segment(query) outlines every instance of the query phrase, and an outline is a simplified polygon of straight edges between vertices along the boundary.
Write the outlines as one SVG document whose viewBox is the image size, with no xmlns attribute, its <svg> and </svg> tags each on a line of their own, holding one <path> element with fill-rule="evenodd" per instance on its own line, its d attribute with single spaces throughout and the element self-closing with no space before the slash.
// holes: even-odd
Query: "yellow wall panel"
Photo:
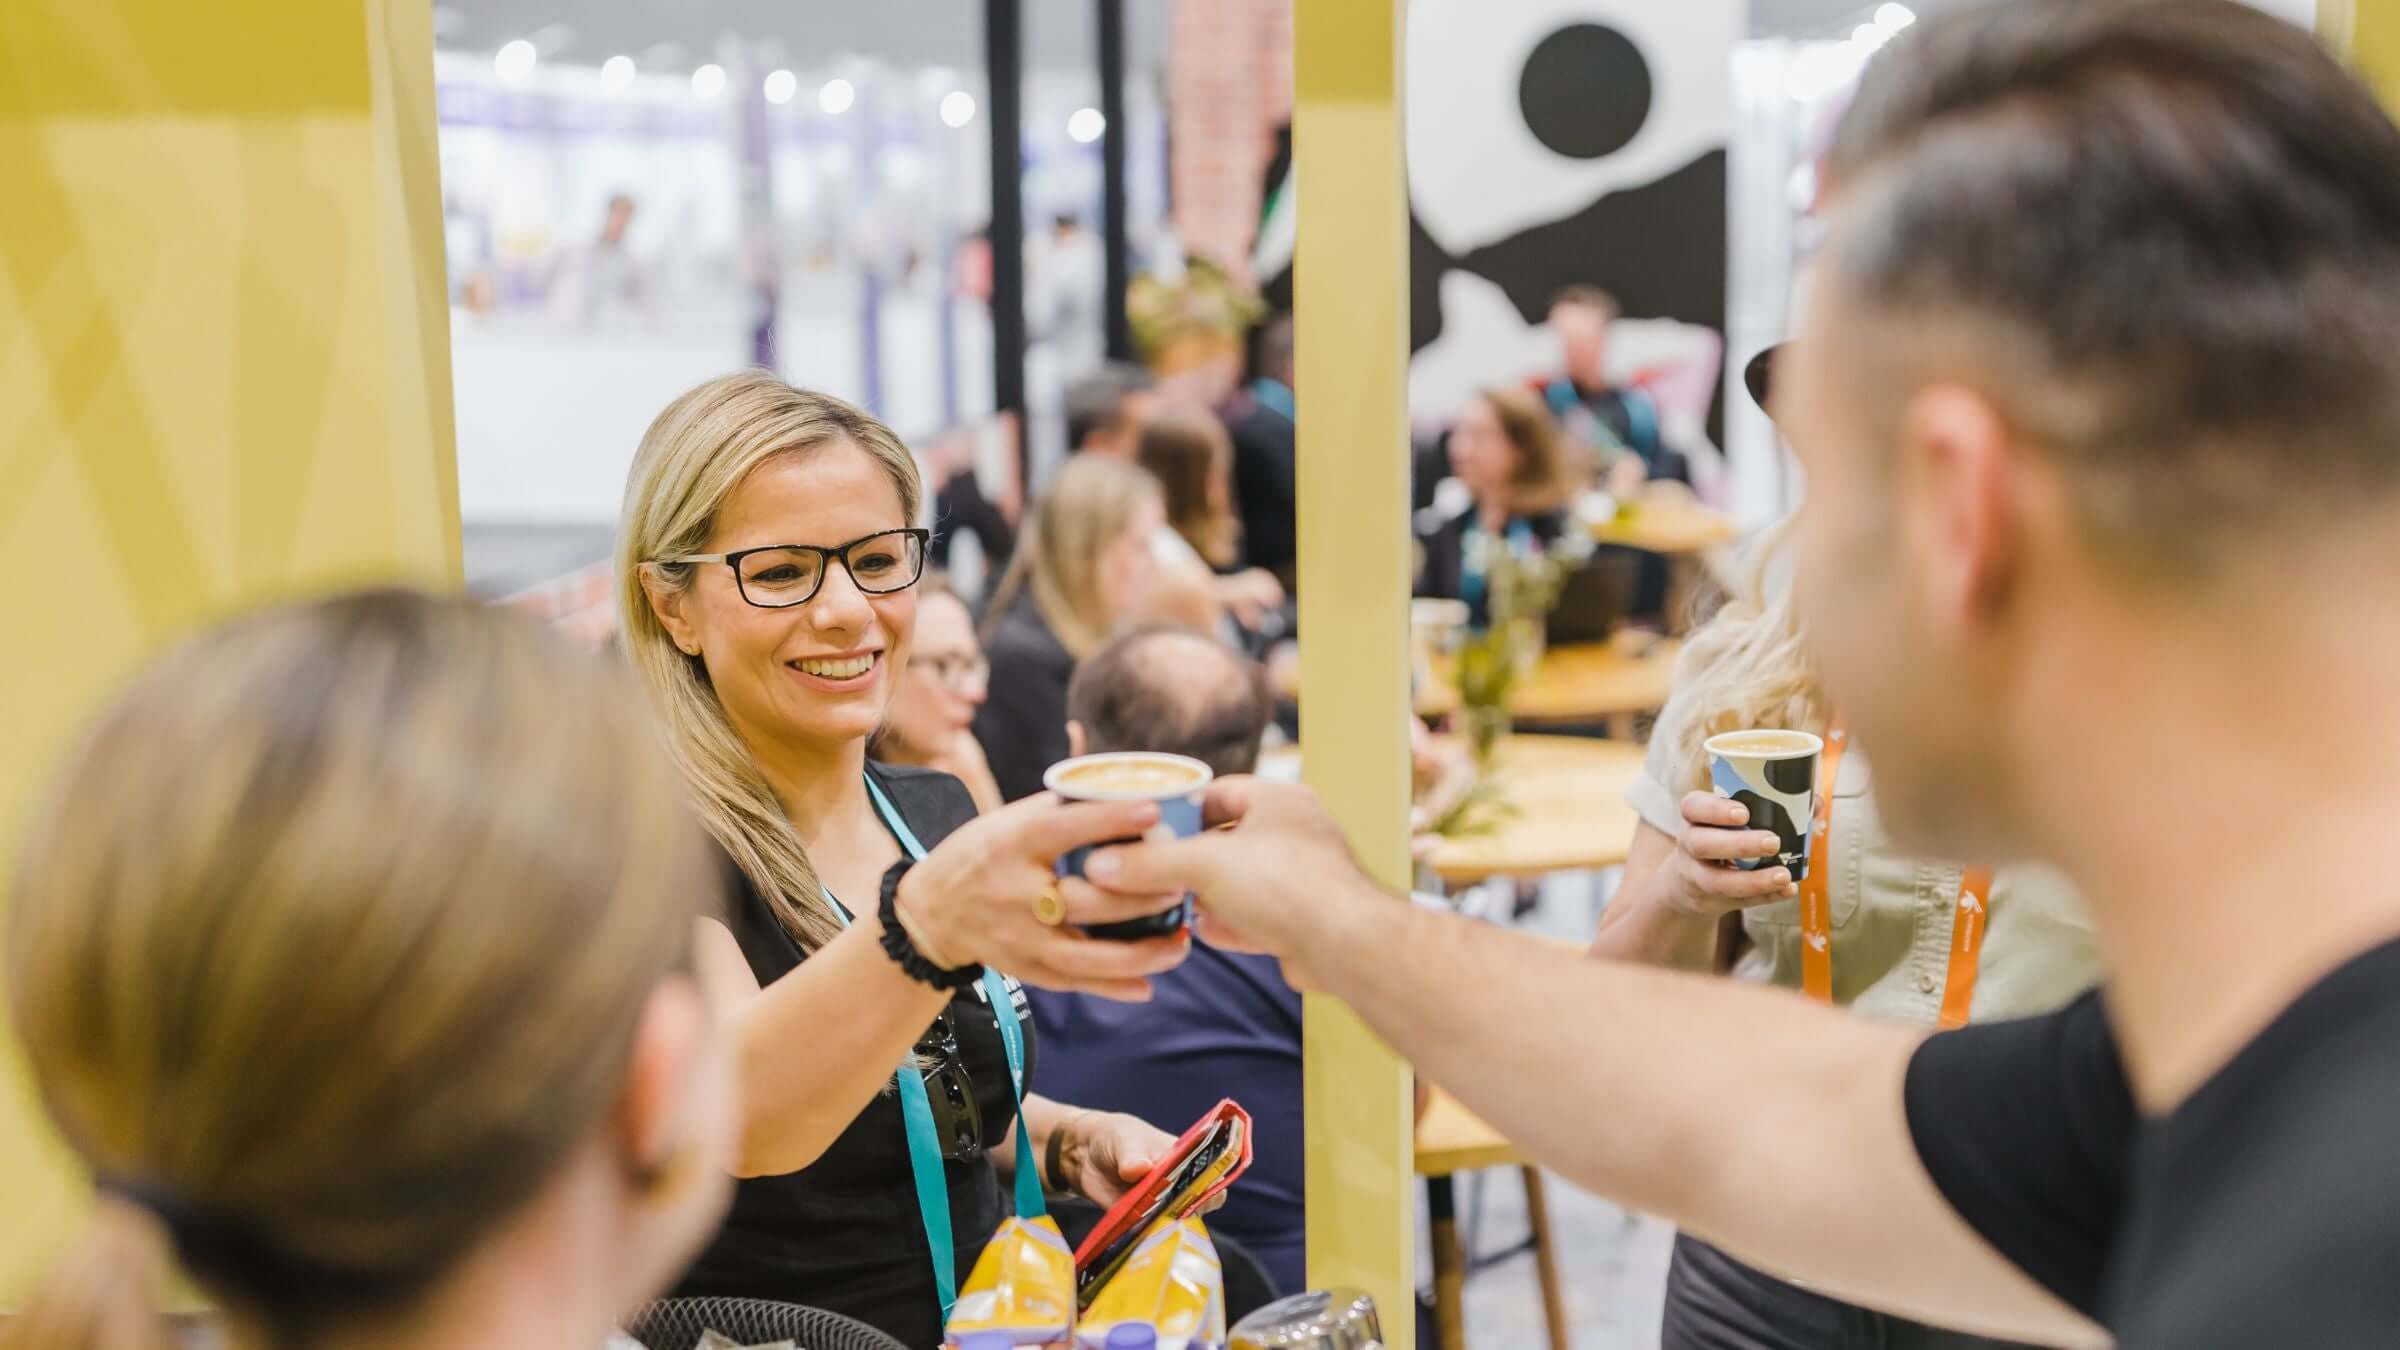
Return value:
<svg viewBox="0 0 2400 1350">
<path fill-rule="evenodd" d="M 1306 773 L 1346 829 L 1361 860 L 1385 884 L 1403 889 L 1407 881 L 1409 662 L 1406 649 L 1410 558 L 1406 406 L 1408 276 L 1401 122 L 1399 0 L 1296 0 L 1294 171 L 1298 227 L 1294 273 L 1298 374 L 1299 559 Z M 1389 1345 L 1413 1346 L 1415 1263 L 1412 1115 L 1408 1069 L 1345 1005 L 1312 994 L 1305 1006 L 1308 1262 L 1311 1285 L 1359 1287 L 1376 1297 Z"/>
<path fill-rule="evenodd" d="M 9 197 L 0 212 L 0 574 L 15 578 L 6 660 L 0 660 L 0 867 L 40 784 L 78 725 L 125 672 L 190 625 L 263 599 L 377 578 L 455 585 L 459 564 L 428 9 L 422 0 L 9 0 L 0 5 L 0 156 Z M 73 1222 L 83 1183 L 38 1118 L 13 1042 L 0 1044 L 0 1305 L 15 1297 Z"/>
</svg>

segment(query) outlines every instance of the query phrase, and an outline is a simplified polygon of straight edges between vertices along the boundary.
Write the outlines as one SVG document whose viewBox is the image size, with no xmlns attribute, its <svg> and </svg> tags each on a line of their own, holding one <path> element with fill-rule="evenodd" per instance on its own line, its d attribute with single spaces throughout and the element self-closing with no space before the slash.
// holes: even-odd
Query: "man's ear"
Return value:
<svg viewBox="0 0 2400 1350">
<path fill-rule="evenodd" d="M 645 564 L 637 571 L 646 597 L 652 611 L 675 644 L 688 655 L 699 655 L 700 646 L 696 631 L 684 614 L 684 604 L 689 588 L 675 588 L 659 575 L 656 568 Z"/>
<path fill-rule="evenodd" d="M 2003 602 L 2019 566 L 2023 526 L 2020 473 L 2026 469 L 2027 448 L 2018 442 L 1997 408 L 1979 391 L 1960 385 L 1937 385 L 1918 392 L 1902 411 L 1899 452 L 1908 458 L 1897 478 L 1919 499 L 1902 510 L 1911 553 L 1937 614 L 1946 622 L 1972 628 L 1986 622 Z"/>
<path fill-rule="evenodd" d="M 1078 720 L 1068 720 L 1067 731 L 1069 743 L 1070 757 L 1080 757 L 1086 753 L 1087 739 L 1084 727 Z"/>
</svg>

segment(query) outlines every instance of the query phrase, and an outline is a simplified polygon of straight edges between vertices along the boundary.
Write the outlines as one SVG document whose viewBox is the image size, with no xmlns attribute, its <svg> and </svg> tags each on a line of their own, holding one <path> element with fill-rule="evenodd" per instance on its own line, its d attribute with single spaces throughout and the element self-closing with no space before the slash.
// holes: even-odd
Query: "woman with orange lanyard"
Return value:
<svg viewBox="0 0 2400 1350">
<path fill-rule="evenodd" d="M 1771 535 L 1742 591 L 1686 642 L 1672 698 L 1653 732 L 1646 773 L 1627 794 L 1642 819 L 1622 884 L 1602 916 L 1593 954 L 1785 985 L 1877 1018 L 1943 1028 L 2050 1011 L 2097 982 L 2098 966 L 2082 904 L 2062 877 L 2043 868 L 2013 865 L 1994 870 L 1899 855 L 1888 846 L 1877 818 L 1870 767 L 1822 700 L 1789 611 L 1789 562 Z M 1690 1234 L 1678 1236 L 1666 1292 L 1661 1350 L 1964 1350 L 2001 1343 L 1919 1325 L 1836 1302 L 1743 1264 Z M 1822 733 L 1817 815 L 1802 881 L 1776 866 L 1737 871 L 1734 862 L 1774 856 L 1778 837 L 1749 827 L 1743 808 L 1708 791 L 1707 737 L 1741 728 L 1796 728 Z"/>
</svg>

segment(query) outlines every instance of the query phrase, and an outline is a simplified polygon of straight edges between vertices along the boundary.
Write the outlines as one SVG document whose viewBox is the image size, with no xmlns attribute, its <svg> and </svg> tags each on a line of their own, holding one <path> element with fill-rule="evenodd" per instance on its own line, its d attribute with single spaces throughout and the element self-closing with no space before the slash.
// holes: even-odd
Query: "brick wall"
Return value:
<svg viewBox="0 0 2400 1350">
<path fill-rule="evenodd" d="M 1174 223 L 1186 250 L 1214 258 L 1244 276 L 1261 206 L 1261 178 L 1272 155 L 1274 130 L 1290 118 L 1292 103 L 1292 0 L 1172 0 L 1169 63 L 1171 175 Z"/>
</svg>

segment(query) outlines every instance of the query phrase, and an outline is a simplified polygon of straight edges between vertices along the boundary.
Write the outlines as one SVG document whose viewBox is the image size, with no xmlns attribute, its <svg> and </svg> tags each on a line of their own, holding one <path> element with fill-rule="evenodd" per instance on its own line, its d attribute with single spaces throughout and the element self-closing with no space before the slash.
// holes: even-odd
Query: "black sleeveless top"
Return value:
<svg viewBox="0 0 2400 1350">
<path fill-rule="evenodd" d="M 725 1224 L 674 1292 L 679 1297 L 714 1295 L 766 1299 L 827 1308 L 872 1324 L 916 1350 L 932 1350 L 941 1340 L 940 1313 L 897 1094 L 888 1089 L 872 1100 L 814 1164 L 796 1173 L 740 1180 Z M 1015 1117 L 1004 1045 L 981 984 L 953 998 L 962 1061 L 974 1085 L 986 1151 L 971 1161 L 946 1161 L 958 1278 L 961 1284 L 1012 1202 L 990 1159 Z M 977 814 L 973 801 L 959 780 L 936 771 L 869 763 L 868 772 L 928 850 Z M 794 970 L 805 958 L 750 883 L 732 870 L 730 926 L 762 987 Z M 1025 1040 L 1026 1082 L 1033 1082 L 1034 1028 L 1021 988 L 1011 980 Z M 874 903 L 875 897 L 843 897 L 854 912 Z M 812 1053 L 806 1039 L 795 1039 L 788 1052 L 797 1057 Z"/>
</svg>

